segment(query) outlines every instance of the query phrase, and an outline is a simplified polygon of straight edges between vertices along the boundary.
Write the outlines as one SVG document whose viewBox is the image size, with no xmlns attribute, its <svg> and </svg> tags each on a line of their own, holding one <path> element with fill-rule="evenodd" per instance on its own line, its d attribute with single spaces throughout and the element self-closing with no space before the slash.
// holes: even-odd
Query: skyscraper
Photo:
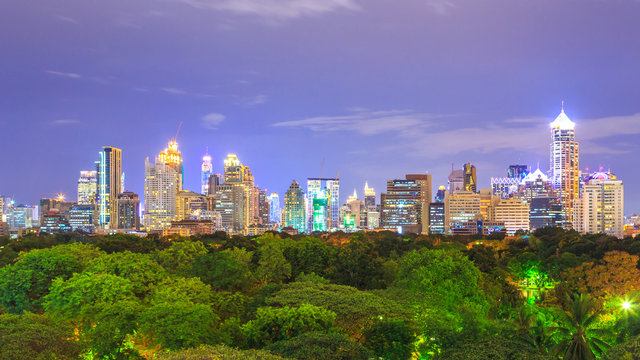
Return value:
<svg viewBox="0 0 640 360">
<path fill-rule="evenodd" d="M 293 180 L 284 197 L 284 207 L 282 213 L 282 227 L 291 227 L 303 233 L 306 229 L 305 202 L 304 194 L 297 181 Z"/>
<path fill-rule="evenodd" d="M 224 186 L 218 186 L 215 192 L 224 191 L 228 193 L 215 198 L 226 201 L 231 200 L 231 205 L 233 209 L 232 219 L 232 226 L 234 231 L 241 232 L 254 221 L 258 213 L 258 198 L 254 184 L 254 178 L 248 166 L 243 165 L 235 154 L 229 154 L 224 161 Z M 226 221 L 225 213 L 222 211 L 223 223 L 225 227 Z M 216 209 L 218 209 L 218 202 L 216 199 Z"/>
<path fill-rule="evenodd" d="M 180 176 L 175 167 L 157 159 L 155 164 L 151 164 L 148 157 L 145 160 L 145 204 L 144 223 L 147 231 L 155 231 L 165 229 L 170 226 L 176 215 L 176 197 L 179 185 Z"/>
<path fill-rule="evenodd" d="M 387 181 L 387 189 L 386 193 L 381 194 L 381 214 L 380 223 L 381 228 L 395 231 L 420 233 L 429 231 L 429 208 L 432 193 L 431 186 L 431 175 L 427 174 L 423 175 L 406 175 L 404 180 L 399 179 Z"/>
<path fill-rule="evenodd" d="M 280 223 L 281 217 L 281 213 L 279 195 L 276 193 L 272 193 L 268 196 L 268 200 L 270 204 L 270 222 L 276 223 Z"/>
<path fill-rule="evenodd" d="M 449 234 L 453 233 L 455 228 L 463 224 L 478 220 L 482 220 L 482 199 L 480 194 L 470 191 L 459 191 L 451 195 L 448 191 L 445 196 L 445 231 Z"/>
<path fill-rule="evenodd" d="M 512 236 L 519 230 L 529 231 L 530 227 L 530 207 L 526 202 L 518 198 L 511 198 L 507 199 L 503 199 L 496 205 L 492 207 L 491 212 L 490 221 L 504 223 L 504 228 L 508 235 Z"/>
<path fill-rule="evenodd" d="M 318 226 L 330 230 L 339 226 L 339 193 L 340 185 L 338 177 L 334 179 L 324 178 L 307 178 L 307 219 L 308 233 Z M 316 204 L 321 206 L 324 198 L 327 204 L 321 208 L 326 209 L 326 214 L 322 214 L 322 220 L 318 219 L 314 219 L 317 213 L 319 217 L 321 213 L 314 210 L 314 199 L 320 199 Z M 318 221 L 323 221 L 324 225 L 313 225 Z"/>
<path fill-rule="evenodd" d="M 115 203 L 118 195 L 122 192 L 121 181 L 121 150 L 115 147 L 105 146 L 99 154 L 99 159 L 96 163 L 97 167 L 97 199 L 96 199 L 98 215 L 98 222 L 99 226 L 106 229 L 115 228 L 116 225 L 115 220 L 117 215 Z"/>
<path fill-rule="evenodd" d="M 368 182 L 365 182 L 364 193 L 364 205 L 366 210 L 373 209 L 377 208 L 376 207 L 376 194 L 375 189 L 368 186 Z"/>
<path fill-rule="evenodd" d="M 78 193 L 77 198 L 77 203 L 80 205 L 87 205 L 94 204 L 96 199 L 97 185 L 97 171 L 81 171 L 80 178 L 78 179 L 77 190 Z"/>
<path fill-rule="evenodd" d="M 520 180 L 526 176 L 529 172 L 529 167 L 526 165 L 519 165 L 515 164 L 517 165 L 510 165 L 507 172 L 507 177 L 512 178 L 514 178 Z"/>
<path fill-rule="evenodd" d="M 205 195 L 209 195 L 209 189 L 210 183 L 209 181 L 212 174 L 213 176 L 213 169 L 212 160 L 211 156 L 206 152 L 202 159 L 201 172 L 201 193 Z"/>
<path fill-rule="evenodd" d="M 604 233 L 621 238 L 623 237 L 624 215 L 624 189 L 622 181 L 617 179 L 614 174 L 602 172 L 596 172 L 587 178 L 583 186 L 582 194 L 582 198 L 575 200 L 575 207 L 574 226 L 576 230 L 582 233 Z"/>
<path fill-rule="evenodd" d="M 477 182 L 476 167 L 469 163 L 463 164 L 463 187 L 465 191 L 477 192 Z"/>
<path fill-rule="evenodd" d="M 183 162 L 181 153 L 178 149 L 178 144 L 175 138 L 170 140 L 167 148 L 160 152 L 156 160 L 156 164 L 160 162 L 165 164 L 175 170 L 178 175 L 179 180 L 177 186 L 177 190 L 183 190 L 184 186 L 184 173 Z"/>
<path fill-rule="evenodd" d="M 579 145 L 575 138 L 575 125 L 565 113 L 563 108 L 557 118 L 550 124 L 551 130 L 550 164 L 551 170 L 551 182 L 563 207 L 565 219 L 565 226 L 572 226 L 573 220 L 573 209 L 574 199 L 579 198 Z"/>
</svg>

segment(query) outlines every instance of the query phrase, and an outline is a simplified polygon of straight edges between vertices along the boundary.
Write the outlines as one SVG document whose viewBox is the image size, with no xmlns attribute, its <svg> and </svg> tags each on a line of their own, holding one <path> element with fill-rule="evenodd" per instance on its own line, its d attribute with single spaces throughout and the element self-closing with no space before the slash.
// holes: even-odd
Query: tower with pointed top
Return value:
<svg viewBox="0 0 640 360">
<path fill-rule="evenodd" d="M 178 175 L 179 179 L 177 186 L 177 191 L 183 190 L 184 180 L 184 173 L 182 156 L 180 150 L 178 150 L 178 144 L 175 138 L 169 141 L 167 148 L 160 152 L 157 158 L 157 162 L 162 163 L 166 165 L 175 170 Z"/>
<path fill-rule="evenodd" d="M 201 172 L 201 193 L 205 195 L 210 195 L 209 186 L 209 181 L 212 174 L 213 176 L 213 170 L 212 159 L 207 150 L 205 154 L 202 159 Z"/>
<path fill-rule="evenodd" d="M 565 221 L 565 226 L 571 227 L 573 222 L 573 210 L 574 200 L 579 198 L 579 181 L 580 177 L 579 166 L 579 145 L 575 138 L 575 125 L 565 113 L 563 104 L 561 112 L 554 121 L 550 124 L 551 134 L 550 161 L 551 183 L 562 205 Z"/>
</svg>

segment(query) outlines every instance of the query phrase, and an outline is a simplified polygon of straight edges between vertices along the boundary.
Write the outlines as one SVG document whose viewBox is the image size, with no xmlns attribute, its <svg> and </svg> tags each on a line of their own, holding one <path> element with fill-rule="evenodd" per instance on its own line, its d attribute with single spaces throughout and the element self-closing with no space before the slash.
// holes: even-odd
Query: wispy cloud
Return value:
<svg viewBox="0 0 640 360">
<path fill-rule="evenodd" d="M 162 87 L 161 90 L 170 94 L 178 95 L 182 95 L 187 93 L 186 91 L 178 88 L 168 87 Z"/>
<path fill-rule="evenodd" d="M 202 125 L 203 127 L 210 130 L 214 130 L 218 128 L 218 127 L 226 118 L 223 114 L 217 113 L 210 113 L 201 118 Z"/>
<path fill-rule="evenodd" d="M 427 4 L 437 13 L 442 14 L 446 14 L 451 10 L 457 7 L 453 0 L 427 0 Z"/>
<path fill-rule="evenodd" d="M 70 17 L 59 15 L 57 15 L 56 18 L 61 21 L 73 24 L 78 24 L 79 22 L 75 19 Z"/>
<path fill-rule="evenodd" d="M 52 70 L 46 70 L 45 72 L 52 75 L 69 78 L 76 79 L 81 79 L 82 77 L 83 76 L 77 73 L 67 72 L 63 72 Z"/>
<path fill-rule="evenodd" d="M 444 117 L 445 115 L 422 113 L 417 113 L 410 110 L 393 110 L 389 111 L 361 111 L 347 115 L 337 116 L 324 116 L 292 121 L 279 122 L 271 125 L 277 127 L 302 127 L 314 131 L 345 131 L 354 132 L 364 135 L 374 135 L 389 132 L 403 133 L 408 131 L 427 128 L 432 125 L 434 120 Z"/>
<path fill-rule="evenodd" d="M 237 101 L 238 106 L 239 105 L 248 106 L 255 106 L 259 105 L 264 104 L 268 101 L 268 96 L 263 94 L 261 94 L 250 97 L 243 98 Z"/>
<path fill-rule="evenodd" d="M 71 125 L 80 123 L 81 122 L 75 119 L 59 119 L 51 122 L 52 125 L 56 126 L 67 125 Z"/>
<path fill-rule="evenodd" d="M 229 12 L 242 15 L 251 15 L 269 19 L 284 20 L 321 15 L 321 14 L 343 10 L 355 11 L 361 9 L 355 0 L 176 0 L 192 6 L 198 8 L 210 9 Z"/>
</svg>

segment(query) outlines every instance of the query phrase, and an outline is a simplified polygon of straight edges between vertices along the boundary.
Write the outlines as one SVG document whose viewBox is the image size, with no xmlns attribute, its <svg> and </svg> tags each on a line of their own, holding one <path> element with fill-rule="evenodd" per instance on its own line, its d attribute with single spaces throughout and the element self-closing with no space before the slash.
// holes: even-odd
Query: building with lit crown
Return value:
<svg viewBox="0 0 640 360">
<path fill-rule="evenodd" d="M 575 200 L 575 215 L 574 228 L 581 233 L 603 233 L 620 238 L 623 238 L 624 218 L 624 187 L 622 181 L 617 179 L 614 174 L 602 172 L 597 172 L 588 177 L 583 186 L 582 194 L 582 198 Z"/>
<path fill-rule="evenodd" d="M 154 165 L 146 157 L 145 162 L 145 184 L 144 205 L 145 209 L 144 216 L 144 224 L 147 231 L 157 231 L 169 228 L 176 215 L 176 197 L 179 186 L 180 176 L 175 167 L 157 159 Z"/>
<path fill-rule="evenodd" d="M 211 156 L 206 152 L 202 159 L 201 170 L 201 193 L 204 195 L 209 195 L 209 188 L 210 184 L 209 182 L 210 178 L 213 174 L 213 169 L 212 160 Z"/>
<path fill-rule="evenodd" d="M 575 125 L 565 113 L 563 108 L 561 112 L 555 120 L 550 124 L 551 132 L 550 162 L 551 174 L 551 183 L 562 205 L 565 218 L 565 226 L 572 226 L 573 222 L 573 210 L 574 200 L 579 198 L 580 184 L 579 159 L 579 145 L 575 137 Z"/>
<path fill-rule="evenodd" d="M 178 144 L 175 138 L 168 142 L 168 147 L 159 153 L 155 163 L 162 163 L 170 167 L 175 170 L 178 175 L 177 191 L 184 189 L 184 174 L 183 161 L 181 153 L 178 149 Z"/>
</svg>

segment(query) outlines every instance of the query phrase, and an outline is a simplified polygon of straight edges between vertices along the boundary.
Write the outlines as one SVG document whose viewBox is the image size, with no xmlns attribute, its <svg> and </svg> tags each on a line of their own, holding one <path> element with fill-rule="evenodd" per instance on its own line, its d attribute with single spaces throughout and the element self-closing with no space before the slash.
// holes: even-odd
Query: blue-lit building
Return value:
<svg viewBox="0 0 640 360">
<path fill-rule="evenodd" d="M 479 220 L 477 221 L 456 223 L 455 227 L 451 229 L 453 235 L 490 235 L 496 232 L 505 232 L 505 228 L 504 223 L 498 222 L 492 222 Z"/>
<path fill-rule="evenodd" d="M 72 228 L 67 219 L 65 215 L 61 213 L 58 209 L 53 209 L 43 215 L 43 220 L 40 228 L 41 232 L 52 234 L 71 232 Z"/>
<path fill-rule="evenodd" d="M 527 165 L 510 165 L 507 171 L 507 177 L 516 179 L 521 180 L 530 172 L 529 170 L 529 166 Z"/>
<path fill-rule="evenodd" d="M 280 223 L 281 219 L 281 212 L 279 196 L 277 193 L 271 193 L 268 197 L 267 199 L 270 205 L 270 222 L 275 223 Z"/>
<path fill-rule="evenodd" d="M 68 213 L 69 220 L 69 224 L 73 231 L 81 231 L 89 233 L 92 233 L 94 229 L 95 217 L 95 205 L 72 205 Z"/>
<path fill-rule="evenodd" d="M 97 177 L 98 175 L 96 200 L 99 226 L 106 229 L 116 228 L 117 211 L 116 206 L 117 195 L 122 192 L 121 181 L 122 168 L 121 159 L 121 150 L 115 147 L 105 146 L 99 154 L 99 159 L 96 163 Z"/>
</svg>

